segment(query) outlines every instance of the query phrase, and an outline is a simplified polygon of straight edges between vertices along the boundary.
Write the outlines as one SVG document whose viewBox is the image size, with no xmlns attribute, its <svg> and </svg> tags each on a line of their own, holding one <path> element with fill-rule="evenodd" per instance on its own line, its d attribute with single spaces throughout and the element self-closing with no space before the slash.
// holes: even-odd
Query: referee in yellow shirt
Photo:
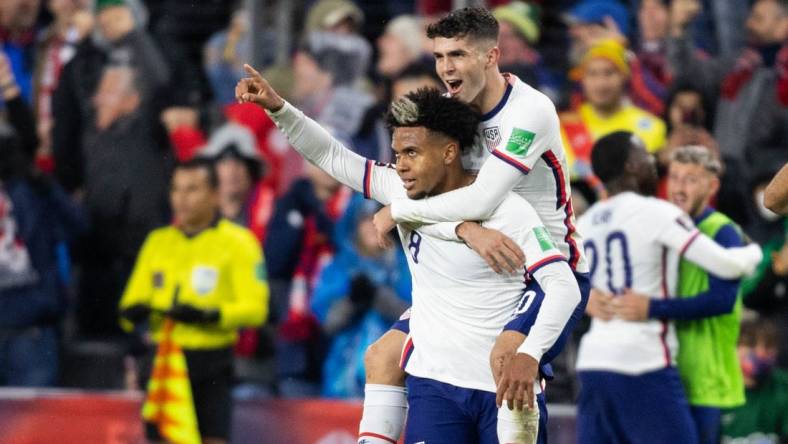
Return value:
<svg viewBox="0 0 788 444">
<path fill-rule="evenodd" d="M 220 217 L 218 211 L 217 176 L 211 161 L 196 159 L 176 166 L 171 183 L 170 198 L 175 224 L 151 231 L 140 252 L 132 274 L 120 303 L 121 322 L 126 330 L 148 327 L 153 342 L 161 342 L 166 318 L 175 322 L 171 332 L 171 340 L 181 348 L 185 357 L 200 435 L 204 443 L 221 443 L 229 440 L 232 407 L 231 388 L 233 373 L 233 348 L 239 328 L 260 326 L 268 315 L 268 288 L 261 248 L 252 232 Z M 146 436 L 155 441 L 160 440 L 155 426 L 146 423 Z"/>
</svg>

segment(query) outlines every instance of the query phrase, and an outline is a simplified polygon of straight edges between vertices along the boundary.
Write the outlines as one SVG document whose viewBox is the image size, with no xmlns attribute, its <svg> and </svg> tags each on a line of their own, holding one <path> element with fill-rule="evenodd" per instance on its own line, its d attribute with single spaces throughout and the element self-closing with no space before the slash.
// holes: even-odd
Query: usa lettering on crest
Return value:
<svg viewBox="0 0 788 444">
<path fill-rule="evenodd" d="M 501 137 L 499 127 L 495 126 L 494 127 L 486 128 L 483 131 L 484 136 L 486 145 L 488 150 L 492 151 L 499 145 L 501 141 Z"/>
</svg>

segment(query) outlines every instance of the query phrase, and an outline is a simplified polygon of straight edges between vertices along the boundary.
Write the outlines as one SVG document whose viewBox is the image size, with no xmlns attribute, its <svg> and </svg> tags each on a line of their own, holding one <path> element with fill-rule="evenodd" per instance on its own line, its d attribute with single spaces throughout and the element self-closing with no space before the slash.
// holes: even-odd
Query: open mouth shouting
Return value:
<svg viewBox="0 0 788 444">
<path fill-rule="evenodd" d="M 458 79 L 450 79 L 452 80 L 447 80 L 445 81 L 447 88 L 448 91 L 451 96 L 454 96 L 458 94 L 461 90 L 463 81 Z"/>
</svg>

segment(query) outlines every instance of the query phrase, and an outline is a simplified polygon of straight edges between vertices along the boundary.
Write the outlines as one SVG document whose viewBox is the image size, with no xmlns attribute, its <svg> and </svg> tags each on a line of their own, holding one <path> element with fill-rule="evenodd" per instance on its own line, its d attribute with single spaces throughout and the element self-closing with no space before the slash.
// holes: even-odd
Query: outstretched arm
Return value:
<svg viewBox="0 0 788 444">
<path fill-rule="evenodd" d="M 668 207 L 661 206 L 658 211 L 649 212 L 646 216 L 658 226 L 662 225 L 657 235 L 658 242 L 667 247 L 677 251 L 688 260 L 698 265 L 705 270 L 723 279 L 736 279 L 748 274 L 752 273 L 762 258 L 762 253 L 760 247 L 754 244 L 744 247 L 724 248 L 697 230 L 692 222 L 686 214 L 674 215 Z"/>
<path fill-rule="evenodd" d="M 250 77 L 240 80 L 236 86 L 236 98 L 241 102 L 255 103 L 265 109 L 277 126 L 287 137 L 291 145 L 306 159 L 317 166 L 342 183 L 357 191 L 364 193 L 365 197 L 374 199 L 385 204 L 389 202 L 391 193 L 401 182 L 393 169 L 366 159 L 345 147 L 316 122 L 282 99 L 264 78 L 249 65 L 243 66 Z"/>
</svg>

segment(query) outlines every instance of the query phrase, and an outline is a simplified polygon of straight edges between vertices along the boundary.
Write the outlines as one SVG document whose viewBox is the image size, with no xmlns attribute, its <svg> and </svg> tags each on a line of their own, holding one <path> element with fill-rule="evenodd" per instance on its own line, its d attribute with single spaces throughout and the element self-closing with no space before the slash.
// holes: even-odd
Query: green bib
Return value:
<svg viewBox="0 0 788 444">
<path fill-rule="evenodd" d="M 688 321 L 675 321 L 679 345 L 677 364 L 690 405 L 717 407 L 735 407 L 745 403 L 743 379 L 736 349 L 739 332 L 742 304 L 741 290 L 739 291 L 733 312 L 704 319 Z M 693 297 L 708 290 L 709 286 L 708 273 L 698 266 L 682 258 L 679 270 L 679 297 L 686 298 Z M 730 224 L 740 232 L 739 228 L 724 214 L 714 211 L 698 225 L 698 229 L 704 234 L 713 239 L 721 228 Z"/>
</svg>

